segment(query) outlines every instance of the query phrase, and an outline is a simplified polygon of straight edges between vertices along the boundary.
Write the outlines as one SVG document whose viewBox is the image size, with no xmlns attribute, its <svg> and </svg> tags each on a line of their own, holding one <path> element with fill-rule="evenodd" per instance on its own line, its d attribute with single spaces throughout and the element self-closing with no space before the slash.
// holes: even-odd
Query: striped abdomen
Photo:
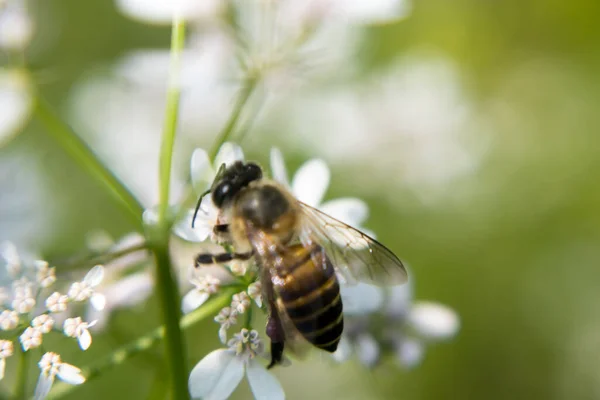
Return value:
<svg viewBox="0 0 600 400">
<path fill-rule="evenodd" d="M 280 305 L 286 312 L 294 326 L 305 339 L 317 347 L 330 352 L 334 352 L 338 345 L 343 328 L 342 304 L 339 287 L 334 269 L 322 248 L 315 244 L 310 248 L 306 248 L 301 245 L 295 245 L 287 248 L 281 268 L 277 271 L 278 281 L 275 285 Z"/>
</svg>

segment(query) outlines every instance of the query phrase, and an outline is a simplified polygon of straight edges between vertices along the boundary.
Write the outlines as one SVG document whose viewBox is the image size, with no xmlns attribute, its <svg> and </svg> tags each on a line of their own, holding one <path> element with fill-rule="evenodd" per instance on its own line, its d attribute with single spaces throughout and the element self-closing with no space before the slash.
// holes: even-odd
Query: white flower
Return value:
<svg viewBox="0 0 600 400">
<path fill-rule="evenodd" d="M 50 312 L 57 313 L 61 312 L 66 310 L 69 299 L 69 297 L 58 292 L 54 292 L 46 299 L 45 306 Z"/>
<path fill-rule="evenodd" d="M 82 384 L 85 380 L 85 378 L 81 373 L 80 369 L 70 364 L 62 362 L 59 355 L 51 352 L 47 352 L 42 357 L 38 365 L 41 371 L 35 391 L 34 398 L 36 400 L 43 400 L 48 394 L 56 377 L 69 384 L 76 385 Z"/>
<path fill-rule="evenodd" d="M 240 147 L 232 143 L 226 142 L 220 148 L 213 164 L 211 165 L 207 152 L 203 149 L 199 148 L 193 151 L 191 162 L 191 178 L 193 186 L 198 195 L 202 194 L 212 184 L 218 170 L 223 164 L 227 167 L 232 165 L 236 161 L 240 161 L 244 159 L 243 151 Z M 203 242 L 212 234 L 214 225 L 218 223 L 219 214 L 218 210 L 212 201 L 212 196 L 209 194 L 204 197 L 197 214 L 195 220 L 193 220 L 194 210 L 190 210 L 185 217 L 174 226 L 174 233 L 178 236 L 186 240 L 194 242 Z"/>
<path fill-rule="evenodd" d="M 0 380 L 3 379 L 5 372 L 6 362 L 6 358 L 10 357 L 13 353 L 14 349 L 13 348 L 13 342 L 8 340 L 0 340 Z"/>
<path fill-rule="evenodd" d="M 201 398 L 207 400 L 218 400 L 227 399 L 239 384 L 245 374 L 255 399 L 266 400 L 283 400 L 285 396 L 283 389 L 275 377 L 260 363 L 256 359 L 256 355 L 261 355 L 263 346 L 256 331 L 250 331 L 244 329 L 228 342 L 228 349 L 219 349 L 210 353 L 195 366 L 190 374 L 189 381 L 189 387 L 190 395 L 194 398 Z"/>
<path fill-rule="evenodd" d="M 236 276 L 244 276 L 246 273 L 248 269 L 248 262 L 243 260 L 233 260 L 228 265 L 231 272 L 233 274 Z"/>
<path fill-rule="evenodd" d="M 33 35 L 34 26 L 32 21 L 27 12 L 25 2 L 20 0 L 11 0 L 4 8 L 0 6 L 0 48 L 8 50 L 22 50 L 28 45 Z"/>
<path fill-rule="evenodd" d="M 19 315 L 16 311 L 10 310 L 3 310 L 0 314 L 0 329 L 7 331 L 16 328 L 19 322 Z"/>
<path fill-rule="evenodd" d="M 408 318 L 408 322 L 411 326 L 422 338 L 432 340 L 439 340 L 453 337 L 458 331 L 460 327 L 460 323 L 459 318 L 455 311 L 444 305 L 432 302 L 418 302 L 410 309 L 410 314 Z"/>
<path fill-rule="evenodd" d="M 209 297 L 219 291 L 221 281 L 211 275 L 200 275 L 199 269 L 194 268 L 192 272 L 192 277 L 190 281 L 195 287 L 182 298 L 182 310 L 184 314 L 188 313 L 204 304 Z"/>
<path fill-rule="evenodd" d="M 55 267 L 49 267 L 49 265 L 46 261 L 40 260 L 35 260 L 34 264 L 37 270 L 36 278 L 38 283 L 41 287 L 46 288 L 52 285 L 56 280 L 55 271 Z"/>
<path fill-rule="evenodd" d="M 21 269 L 21 259 L 18 253 L 17 248 L 14 243 L 7 241 L 0 244 L 0 256 L 2 259 L 9 277 L 14 278 L 20 273 Z M 0 106 L 2 103 L 1 96 L 0 98 Z M 0 121 L 0 127 L 2 126 Z M 2 136 L 0 133 L 0 139 Z"/>
<path fill-rule="evenodd" d="M 45 314 L 41 314 L 33 319 L 30 325 L 35 329 L 39 330 L 43 334 L 50 332 L 55 322 L 53 318 L 49 315 Z"/>
<path fill-rule="evenodd" d="M 226 343 L 227 339 L 226 332 L 231 326 L 237 323 L 237 311 L 229 307 L 224 307 L 214 319 L 214 321 L 220 324 L 221 326 L 219 330 L 219 337 L 222 343 Z"/>
<path fill-rule="evenodd" d="M 29 283 L 22 284 L 14 285 L 14 298 L 12 302 L 12 308 L 20 314 L 25 314 L 31 311 L 37 302 L 33 296 L 33 291 Z"/>
<path fill-rule="evenodd" d="M 242 314 L 249 308 L 251 304 L 251 300 L 246 292 L 240 292 L 232 296 L 231 309 L 236 310 L 238 314 Z"/>
<path fill-rule="evenodd" d="M 27 351 L 32 348 L 36 348 L 40 346 L 42 342 L 42 334 L 41 330 L 32 327 L 28 327 L 24 331 L 19 338 L 21 344 L 24 351 Z"/>
<path fill-rule="evenodd" d="M 0 68 L 0 147 L 7 143 L 15 134 L 19 132 L 28 119 L 33 104 L 31 86 L 28 75 L 22 71 L 14 70 L 9 70 Z"/>
<path fill-rule="evenodd" d="M 103 278 L 104 274 L 104 267 L 101 265 L 97 265 L 89 271 L 81 282 L 74 282 L 71 286 L 68 292 L 68 297 L 75 301 L 84 301 L 88 299 L 92 296 L 94 292 L 94 288 L 98 286 L 101 282 Z"/>
<path fill-rule="evenodd" d="M 82 350 L 87 350 L 91 344 L 92 338 L 88 328 L 91 327 L 95 324 L 95 320 L 89 323 L 83 321 L 79 316 L 75 318 L 70 318 L 65 320 L 63 326 L 63 330 L 65 335 L 70 337 L 77 338 L 79 345 Z"/>
<path fill-rule="evenodd" d="M 262 307 L 262 285 L 260 281 L 256 281 L 248 286 L 248 288 L 247 292 L 250 298 L 254 300 L 259 308 Z"/>
</svg>

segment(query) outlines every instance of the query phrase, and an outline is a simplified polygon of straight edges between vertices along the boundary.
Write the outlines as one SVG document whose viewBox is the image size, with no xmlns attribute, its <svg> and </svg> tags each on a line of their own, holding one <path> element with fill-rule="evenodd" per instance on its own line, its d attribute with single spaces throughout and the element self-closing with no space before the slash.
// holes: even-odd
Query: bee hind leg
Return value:
<svg viewBox="0 0 600 400">
<path fill-rule="evenodd" d="M 270 347 L 271 357 L 271 361 L 267 368 L 269 369 L 282 362 L 284 347 L 284 333 L 278 313 L 271 303 L 270 305 L 271 311 L 267 321 L 266 332 L 267 336 L 271 339 Z"/>
</svg>

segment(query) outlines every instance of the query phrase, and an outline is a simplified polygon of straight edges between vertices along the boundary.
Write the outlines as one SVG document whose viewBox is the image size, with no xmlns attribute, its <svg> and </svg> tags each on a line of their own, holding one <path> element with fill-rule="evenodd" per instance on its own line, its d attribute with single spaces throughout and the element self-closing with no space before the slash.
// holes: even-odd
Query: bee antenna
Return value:
<svg viewBox="0 0 600 400">
<path fill-rule="evenodd" d="M 195 209 L 193 216 L 191 227 L 194 228 L 195 219 L 196 219 L 199 209 L 200 211 L 201 203 L 202 201 L 205 196 L 211 192 L 211 189 L 208 189 L 208 190 L 201 194 L 196 206 Z"/>
</svg>

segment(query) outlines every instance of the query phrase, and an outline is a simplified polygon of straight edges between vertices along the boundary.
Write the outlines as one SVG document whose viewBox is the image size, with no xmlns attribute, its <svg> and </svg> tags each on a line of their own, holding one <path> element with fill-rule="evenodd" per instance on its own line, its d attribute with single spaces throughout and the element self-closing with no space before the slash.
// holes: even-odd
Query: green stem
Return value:
<svg viewBox="0 0 600 400">
<path fill-rule="evenodd" d="M 177 127 L 180 93 L 180 73 L 181 55 L 184 46 L 185 32 L 185 23 L 176 14 L 173 20 L 171 42 L 171 59 L 167 92 L 165 122 L 162 138 L 159 175 L 159 194 L 158 219 L 155 225 L 148 227 L 147 235 L 155 260 L 155 272 L 160 305 L 165 332 L 165 354 L 169 376 L 171 398 L 175 400 L 188 399 L 187 368 L 183 338 L 179 323 L 180 315 L 180 298 L 174 272 L 172 268 L 169 250 L 169 244 L 171 232 L 172 218 L 167 214 L 169 203 L 170 180 L 171 176 L 173 152 Z"/>
<path fill-rule="evenodd" d="M 165 336 L 165 330 L 164 326 L 160 326 L 146 334 L 123 346 L 100 360 L 90 367 L 82 369 L 82 373 L 86 378 L 87 382 L 99 376 L 105 371 L 121 364 L 132 357 L 142 352 L 149 350 L 161 339 Z M 236 289 L 229 289 L 222 292 L 218 297 L 209 300 L 206 304 L 181 318 L 179 325 L 181 329 L 186 329 L 195 324 L 212 316 L 225 306 L 230 303 L 232 295 L 236 292 Z M 76 390 L 79 386 L 70 385 L 60 382 L 56 382 L 49 397 L 52 399 L 57 399 L 67 395 Z"/>
<path fill-rule="evenodd" d="M 71 157 L 107 189 L 115 197 L 128 213 L 134 223 L 139 226 L 141 222 L 141 217 L 144 209 L 140 203 L 126 187 L 98 158 L 84 141 L 65 123 L 55 114 L 45 100 L 38 96 L 36 100 L 35 109 L 35 114 L 45 127 L 48 134 L 54 138 Z"/>
<path fill-rule="evenodd" d="M 259 79 L 257 73 L 249 72 L 242 87 L 232 112 L 225 126 L 218 136 L 209 154 L 210 161 L 214 161 L 219 149 L 229 138 L 235 130 L 236 126 L 239 121 L 242 111 L 247 103 L 258 83 Z M 220 166 L 216 166 L 217 169 Z"/>
<path fill-rule="evenodd" d="M 22 350 L 22 349 L 19 345 L 19 351 L 20 355 L 19 360 L 19 365 L 16 382 L 15 390 L 14 399 L 19 400 L 24 400 L 26 399 L 28 367 L 28 353 Z"/>
</svg>

